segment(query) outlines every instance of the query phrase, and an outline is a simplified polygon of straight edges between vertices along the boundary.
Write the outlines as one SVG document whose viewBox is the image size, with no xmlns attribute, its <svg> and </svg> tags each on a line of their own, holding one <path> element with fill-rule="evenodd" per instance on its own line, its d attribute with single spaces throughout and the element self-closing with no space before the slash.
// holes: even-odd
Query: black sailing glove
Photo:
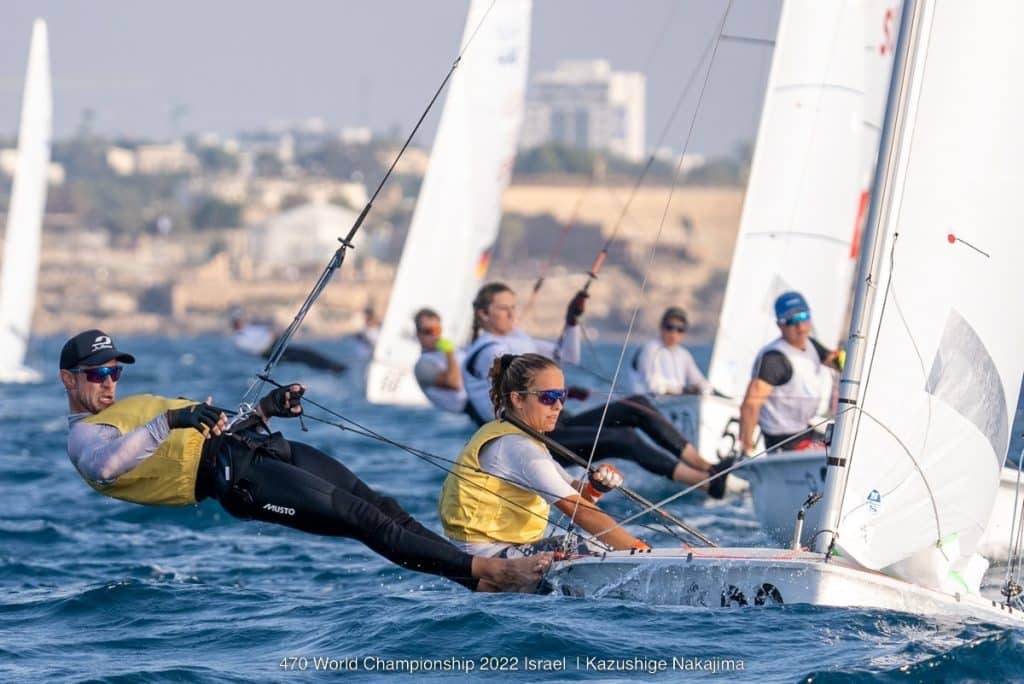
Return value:
<svg viewBox="0 0 1024 684">
<path fill-rule="evenodd" d="M 192 428 L 200 432 L 205 432 L 212 429 L 220 421 L 221 410 L 205 403 L 199 403 L 177 409 L 171 409 L 166 412 L 169 429 Z"/>
<path fill-rule="evenodd" d="M 301 398 L 306 389 L 297 383 L 276 388 L 263 397 L 259 402 L 259 408 L 265 417 L 296 417 L 302 414 Z M 293 411 L 296 407 L 299 411 Z"/>
<path fill-rule="evenodd" d="M 582 316 L 585 310 L 585 304 L 586 300 L 590 295 L 582 290 L 577 292 L 569 304 L 566 312 L 565 323 L 569 327 L 577 325 L 579 317 Z"/>
</svg>

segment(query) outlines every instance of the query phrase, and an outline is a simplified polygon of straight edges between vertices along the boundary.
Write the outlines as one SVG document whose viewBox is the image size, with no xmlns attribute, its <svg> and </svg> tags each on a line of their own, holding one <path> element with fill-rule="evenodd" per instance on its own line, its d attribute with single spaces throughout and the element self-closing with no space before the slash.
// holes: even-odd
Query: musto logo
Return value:
<svg viewBox="0 0 1024 684">
<path fill-rule="evenodd" d="M 263 506 L 263 509 L 271 512 L 291 516 L 295 516 L 295 509 L 270 503 L 268 503 Z"/>
</svg>

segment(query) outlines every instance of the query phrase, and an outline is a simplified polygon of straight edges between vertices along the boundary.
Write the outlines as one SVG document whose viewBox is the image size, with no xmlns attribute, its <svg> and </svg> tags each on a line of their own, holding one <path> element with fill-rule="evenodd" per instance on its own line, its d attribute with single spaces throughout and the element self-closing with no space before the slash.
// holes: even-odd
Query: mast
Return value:
<svg viewBox="0 0 1024 684">
<path fill-rule="evenodd" d="M 896 218 L 890 216 L 897 172 L 896 156 L 904 137 L 903 125 L 908 109 L 908 81 L 913 72 L 926 11 L 924 0 L 905 0 L 902 11 L 878 159 L 864 240 L 864 246 L 858 269 L 853 312 L 848 336 L 846 365 L 840 382 L 837 414 L 831 450 L 828 457 L 821 529 L 824 533 L 817 536 L 815 550 L 826 553 L 830 550 L 835 539 L 851 459 L 860 418 L 859 406 L 862 399 L 862 381 L 869 349 L 867 337 L 878 290 L 878 278 L 885 255 L 883 248 L 888 234 L 884 227 Z"/>
</svg>

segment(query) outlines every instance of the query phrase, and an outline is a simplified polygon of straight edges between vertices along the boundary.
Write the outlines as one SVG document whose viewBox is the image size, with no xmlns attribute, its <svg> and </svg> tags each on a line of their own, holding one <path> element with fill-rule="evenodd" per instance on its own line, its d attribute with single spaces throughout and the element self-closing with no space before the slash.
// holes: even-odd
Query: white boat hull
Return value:
<svg viewBox="0 0 1024 684">
<path fill-rule="evenodd" d="M 554 590 L 568 596 L 639 601 L 652 604 L 721 607 L 799 604 L 839 607 L 862 607 L 929 615 L 955 615 L 1024 625 L 1024 613 L 981 596 L 945 594 L 849 565 L 837 559 L 826 562 L 822 554 L 774 549 L 738 548 L 684 549 L 657 549 L 647 553 L 617 551 L 598 556 L 577 557 L 554 564 L 547 578 Z"/>
<path fill-rule="evenodd" d="M 749 461 L 740 471 L 749 483 L 755 512 L 764 532 L 776 543 L 787 547 L 791 545 L 798 509 L 811 493 L 823 493 L 826 468 L 824 452 L 807 450 L 798 452 L 780 452 Z M 990 560 L 1000 560 L 1008 558 L 1010 533 L 1018 471 L 1010 468 L 1002 468 L 1000 484 L 990 521 L 976 551 Z M 819 529 L 823 509 L 819 504 L 809 508 L 806 513 L 801 540 L 803 546 L 811 547 L 813 534 Z"/>
<path fill-rule="evenodd" d="M 32 384 L 42 382 L 44 376 L 40 372 L 32 368 L 25 366 L 18 366 L 11 368 L 4 368 L 0 367 L 0 383 L 15 384 Z"/>
</svg>

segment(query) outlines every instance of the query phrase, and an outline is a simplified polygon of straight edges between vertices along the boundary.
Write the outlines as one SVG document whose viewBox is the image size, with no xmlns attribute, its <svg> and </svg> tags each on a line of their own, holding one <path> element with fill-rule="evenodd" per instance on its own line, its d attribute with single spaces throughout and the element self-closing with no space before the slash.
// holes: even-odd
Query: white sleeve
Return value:
<svg viewBox="0 0 1024 684">
<path fill-rule="evenodd" d="M 557 464 L 546 450 L 524 435 L 506 435 L 490 442 L 481 449 L 480 456 L 481 468 L 485 471 L 535 493 L 550 504 L 577 494 L 571 485 L 571 478 L 566 471 Z"/>
<path fill-rule="evenodd" d="M 666 374 L 663 362 L 665 354 L 660 344 L 647 343 L 643 348 L 638 364 L 646 385 L 651 392 L 655 394 L 677 393 L 682 392 L 681 379 L 670 377 Z"/>
<path fill-rule="evenodd" d="M 704 392 L 708 392 L 711 388 L 710 384 L 699 368 L 689 350 L 681 347 L 684 357 L 684 382 L 685 386 L 697 386 Z"/>
<path fill-rule="evenodd" d="M 72 425 L 68 440 L 68 455 L 74 466 L 85 478 L 98 483 L 110 483 L 131 470 L 151 456 L 167 437 L 170 431 L 165 413 L 161 413 L 147 423 L 123 435 L 114 426 L 80 421 Z"/>
</svg>

